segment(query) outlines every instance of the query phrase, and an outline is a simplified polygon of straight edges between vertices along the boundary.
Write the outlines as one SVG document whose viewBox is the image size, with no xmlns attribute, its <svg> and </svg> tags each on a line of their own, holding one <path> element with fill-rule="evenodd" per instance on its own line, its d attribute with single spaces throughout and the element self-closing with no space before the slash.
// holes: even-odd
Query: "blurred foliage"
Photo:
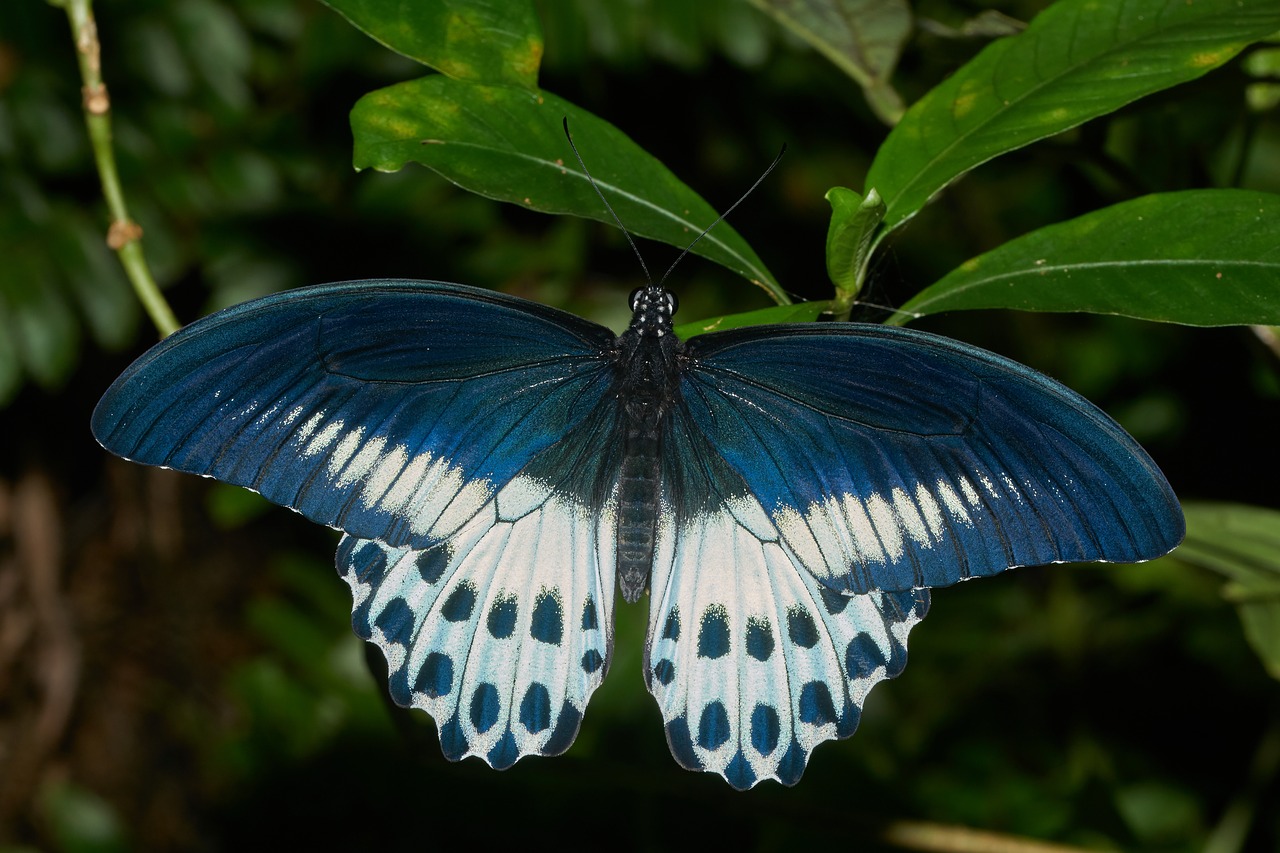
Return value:
<svg viewBox="0 0 1280 853">
<path fill-rule="evenodd" d="M 0 745 L 0 843 L 54 850 L 213 849 L 274 841 L 329 847 L 417 843 L 522 843 L 549 829 L 632 849 L 711 844 L 758 849 L 830 844 L 874 850 L 886 822 L 911 819 L 965 825 L 1099 850 L 1275 850 L 1280 843 L 1280 698 L 1214 575 L 1171 558 L 1142 566 L 1045 567 L 937 592 L 930 616 L 914 633 L 906 674 L 872 693 L 856 737 L 818 749 L 801 785 L 734 795 L 720 780 L 680 771 L 669 757 L 656 708 L 641 686 L 644 608 L 619 607 L 614 666 L 566 757 L 526 761 L 504 774 L 441 759 L 430 720 L 392 707 L 350 629 L 346 592 L 327 563 L 333 537 L 248 495 L 106 461 L 87 433 L 88 414 L 105 385 L 154 338 L 103 241 L 105 215 L 79 109 L 79 83 L 64 14 L 38 0 L 0 3 L 0 404 Z M 426 169 L 354 173 L 348 112 L 363 94 L 421 76 L 422 66 L 368 39 L 337 14 L 310 0 L 99 0 L 96 7 L 123 182 L 157 276 L 182 319 L 286 287 L 328 280 L 396 276 L 466 281 L 545 301 L 618 328 L 641 272 L 615 229 L 572 217 L 549 217 L 467 194 Z M 832 185 L 860 187 L 887 128 L 848 75 L 792 32 L 741 0 L 546 0 L 537 4 L 545 49 L 538 85 L 611 122 L 719 209 L 737 197 L 786 142 L 783 164 L 734 215 L 734 224 L 794 299 L 830 299 L 825 253 Z M 1280 193 L 1280 134 L 1274 46 L 1257 46 L 1205 76 L 980 166 L 880 245 L 854 315 L 875 319 L 962 263 L 1032 231 L 1144 195 L 1217 187 Z M 1151 450 L 1182 497 L 1273 505 L 1280 403 L 1276 356 L 1245 329 L 1189 329 L 1103 316 L 962 312 L 918 324 L 1005 353 L 1059 378 L 1108 410 Z M 48 522 L 65 551 L 56 589 L 83 654 L 75 710 L 34 765 L 16 761 L 47 707 L 47 597 L 24 571 L 21 481 L 33 469 L 55 478 L 61 513 Z M 912 29 L 891 84 L 910 105 L 999 35 L 1016 32 L 1048 3 L 917 0 Z M 678 272 L 683 321 L 766 306 L 765 294 L 717 265 L 686 258 Z M 656 269 L 675 251 L 643 245 Z"/>
</svg>

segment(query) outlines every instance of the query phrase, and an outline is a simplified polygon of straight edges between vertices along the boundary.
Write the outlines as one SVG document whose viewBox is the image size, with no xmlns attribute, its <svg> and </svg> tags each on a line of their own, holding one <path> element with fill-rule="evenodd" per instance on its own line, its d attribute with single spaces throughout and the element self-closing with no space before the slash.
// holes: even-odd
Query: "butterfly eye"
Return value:
<svg viewBox="0 0 1280 853">
<path fill-rule="evenodd" d="M 636 288 L 631 293 L 629 297 L 629 302 L 630 310 L 634 311 L 637 310 L 640 296 L 643 292 L 644 288 Z"/>
<path fill-rule="evenodd" d="M 678 309 L 678 297 L 673 293 L 665 293 L 669 315 L 674 315 Z"/>
</svg>

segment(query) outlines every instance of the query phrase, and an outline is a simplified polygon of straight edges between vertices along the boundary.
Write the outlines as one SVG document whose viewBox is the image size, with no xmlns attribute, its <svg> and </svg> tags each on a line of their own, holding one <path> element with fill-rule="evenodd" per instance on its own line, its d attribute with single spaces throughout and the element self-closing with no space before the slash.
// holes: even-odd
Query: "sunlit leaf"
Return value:
<svg viewBox="0 0 1280 853">
<path fill-rule="evenodd" d="M 684 339 L 705 333 L 759 325 L 810 322 L 816 320 L 828 307 L 828 303 L 821 301 L 815 301 L 788 305 L 775 306 L 757 310 L 715 317 L 679 325 L 675 327 L 675 332 L 679 338 Z"/>
<path fill-rule="evenodd" d="M 599 187 L 629 231 L 683 248 L 718 217 L 715 210 L 655 159 L 612 125 L 550 93 L 482 86 L 437 75 L 384 88 L 362 97 L 351 113 L 355 167 L 394 171 L 413 161 L 425 165 L 466 190 L 547 213 L 572 214 L 614 224 L 574 158 L 562 126 L 567 116 L 573 137 Z M 726 266 L 761 287 L 781 304 L 790 301 L 755 253 L 727 223 L 721 222 L 694 247 L 694 252 Z"/>
<path fill-rule="evenodd" d="M 992 158 L 1114 110 L 1141 97 L 1200 76 L 1229 60 L 1247 45 L 1280 29 L 1280 3 L 1270 0 L 1128 0 L 1059 0 L 1038 15 L 1024 33 L 994 42 L 910 108 L 877 153 L 865 185 L 878 191 L 888 206 L 885 224 L 890 230 L 918 212 L 935 193 L 972 168 Z"/>
<path fill-rule="evenodd" d="M 321 0 L 361 30 L 385 46 L 453 78 L 491 84 L 512 85 L 532 89 L 536 84 L 543 48 L 538 20 L 531 0 L 423 0 L 390 3 L 383 0 Z"/>
<path fill-rule="evenodd" d="M 919 316 L 945 311 L 984 308 L 1009 308 L 1018 310 L 1102 313 L 1193 325 L 1280 324 L 1280 195 L 1240 190 L 1197 190 L 1145 196 L 1035 231 L 969 261 L 909 300 L 891 322 L 900 324 Z"/>
<path fill-rule="evenodd" d="M 890 125 L 902 116 L 903 103 L 888 81 L 912 26 L 911 8 L 905 0 L 749 0 L 802 38 L 853 79 L 863 90 L 872 109 Z"/>
</svg>

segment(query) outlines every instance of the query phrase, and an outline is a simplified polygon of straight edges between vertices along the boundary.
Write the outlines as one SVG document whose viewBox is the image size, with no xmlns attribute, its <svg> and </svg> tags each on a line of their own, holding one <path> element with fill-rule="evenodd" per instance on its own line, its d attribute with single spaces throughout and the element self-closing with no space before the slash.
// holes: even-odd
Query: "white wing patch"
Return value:
<svg viewBox="0 0 1280 853">
<path fill-rule="evenodd" d="M 1008 492 L 1000 492 L 985 474 L 978 474 L 978 481 L 990 498 L 983 498 L 968 478 L 960 474 L 956 479 L 960 492 L 945 478 L 933 484 L 918 482 L 912 492 L 898 486 L 884 494 L 873 492 L 864 497 L 851 494 L 834 495 L 809 504 L 803 511 L 791 506 L 781 505 L 772 512 L 772 519 L 783 545 L 817 579 L 840 585 L 840 580 L 859 568 L 902 563 L 911 548 L 929 549 L 948 538 L 950 524 L 972 529 L 971 510 L 981 509 L 985 500 L 1023 499 L 1017 486 L 1007 474 L 999 475 Z"/>
<path fill-rule="evenodd" d="M 341 418 L 324 422 L 324 412 L 317 412 L 300 426 L 293 439 L 303 458 L 326 454 L 325 472 L 334 487 L 341 489 L 356 486 L 355 500 L 366 510 L 376 510 L 400 519 L 414 535 L 438 540 L 452 536 L 493 498 L 494 484 L 486 477 L 470 477 L 448 458 L 419 449 L 412 452 L 403 444 L 389 445 L 384 436 L 367 437 L 364 426 L 348 428 Z M 533 499 L 526 488 L 522 507 L 530 507 Z M 288 415 L 285 423 L 292 423 L 301 414 L 296 410 Z M 518 478 L 506 487 L 508 491 L 526 478 Z"/>
<path fill-rule="evenodd" d="M 392 548 L 378 542 L 344 537 L 338 551 L 337 568 L 352 589 L 355 632 L 381 649 L 388 662 L 390 694 L 399 705 L 425 709 L 436 721 L 444 754 L 453 761 L 473 755 L 502 770 L 527 754 L 559 754 L 571 745 L 590 696 L 603 679 L 611 653 L 615 567 L 612 513 L 592 513 L 542 487 L 541 500 L 534 500 L 535 481 L 524 481 L 519 490 L 526 512 L 518 517 L 500 516 L 497 500 L 491 500 L 449 538 L 426 550 Z"/>
<path fill-rule="evenodd" d="M 767 778 L 791 785 L 799 780 L 812 749 L 820 742 L 853 734 L 868 690 L 880 680 L 898 675 L 905 664 L 907 634 L 928 610 L 927 590 L 843 596 L 825 588 L 777 542 L 743 526 L 738 518 L 755 516 L 736 506 L 683 521 L 677 530 L 669 523 L 659 530 L 646 649 L 646 680 L 662 711 L 671 752 L 684 767 L 718 773 L 736 788 L 746 789 Z M 851 547 L 847 535 L 841 547 Z"/>
</svg>

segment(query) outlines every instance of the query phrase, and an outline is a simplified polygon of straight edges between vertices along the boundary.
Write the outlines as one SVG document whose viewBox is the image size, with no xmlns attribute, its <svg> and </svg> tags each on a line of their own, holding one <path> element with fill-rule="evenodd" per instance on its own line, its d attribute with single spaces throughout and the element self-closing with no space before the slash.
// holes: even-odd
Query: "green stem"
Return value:
<svg viewBox="0 0 1280 853">
<path fill-rule="evenodd" d="M 110 101 L 101 73 L 100 46 L 90 0 L 61 0 L 70 22 L 83 84 L 82 99 L 88 133 L 111 219 L 107 235 L 108 246 L 115 250 L 133 287 L 149 316 L 162 337 L 176 331 L 179 325 L 170 307 L 162 296 L 146 261 L 140 241 L 143 229 L 129 217 L 113 151 L 110 117 Z"/>
</svg>

